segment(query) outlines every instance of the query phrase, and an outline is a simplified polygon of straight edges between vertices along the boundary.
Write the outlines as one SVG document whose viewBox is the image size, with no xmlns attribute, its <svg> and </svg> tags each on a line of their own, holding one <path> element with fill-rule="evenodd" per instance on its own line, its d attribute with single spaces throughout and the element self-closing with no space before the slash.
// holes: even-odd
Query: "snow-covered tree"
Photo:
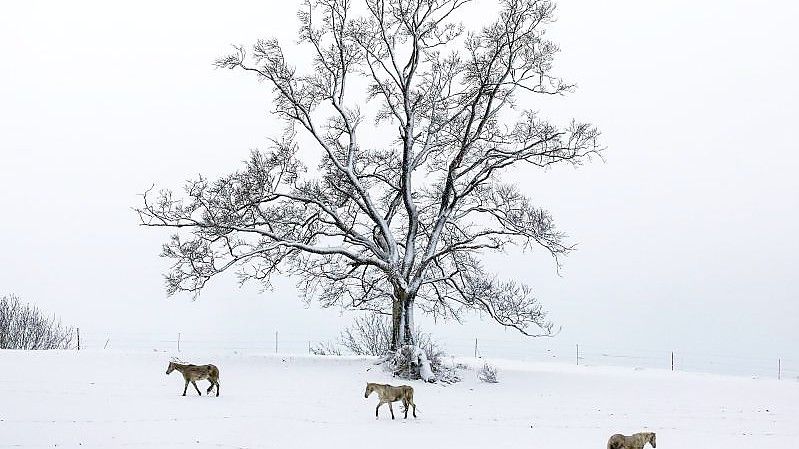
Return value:
<svg viewBox="0 0 799 449">
<path fill-rule="evenodd" d="M 544 37 L 544 28 L 553 19 L 554 3 L 540 0 L 500 0 L 497 20 L 471 33 L 455 20 L 459 11 L 469 6 L 470 0 L 319 0 L 306 0 L 299 13 L 299 41 L 313 52 L 313 67 L 301 74 L 277 40 L 263 40 L 217 60 L 216 66 L 252 74 L 272 88 L 275 114 L 288 125 L 269 151 L 255 151 L 241 170 L 212 182 L 202 177 L 186 184 L 184 196 L 165 190 L 147 193 L 138 211 L 143 225 L 173 228 L 178 232 L 164 245 L 163 255 L 175 261 L 167 277 L 168 292 L 198 292 L 215 276 L 236 267 L 241 280 L 266 283 L 279 271 L 298 278 L 304 294 L 326 306 L 340 306 L 392 315 L 392 350 L 413 344 L 414 310 L 459 319 L 465 311 L 476 310 L 527 335 L 551 335 L 554 328 L 529 287 L 511 280 L 498 280 L 480 261 L 481 254 L 514 246 L 543 248 L 557 260 L 572 249 L 547 211 L 540 209 L 514 185 L 503 182 L 502 175 L 510 166 L 525 165 L 541 169 L 560 164 L 576 165 L 598 153 L 596 128 L 574 121 L 560 128 L 531 111 L 516 107 L 519 96 L 561 95 L 573 87 L 552 74 L 552 63 L 558 47 Z M 297 152 L 311 147 L 320 155 L 319 167 L 309 172 Z"/>
</svg>

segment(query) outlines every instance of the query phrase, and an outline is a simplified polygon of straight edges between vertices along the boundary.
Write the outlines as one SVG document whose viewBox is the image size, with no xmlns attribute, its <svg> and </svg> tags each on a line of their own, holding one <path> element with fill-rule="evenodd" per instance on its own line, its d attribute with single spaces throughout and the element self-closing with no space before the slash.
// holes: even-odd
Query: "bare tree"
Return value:
<svg viewBox="0 0 799 449">
<path fill-rule="evenodd" d="M 276 39 L 258 41 L 249 51 L 237 46 L 235 52 L 216 61 L 216 66 L 251 73 L 274 91 L 274 113 L 287 122 L 286 130 L 269 151 L 254 151 L 242 170 L 212 182 L 202 177 L 186 184 L 184 197 L 167 190 L 146 193 L 138 211 L 142 225 L 178 229 L 164 246 L 162 255 L 175 261 L 166 277 L 168 294 L 180 291 L 198 293 L 211 278 L 236 266 L 241 282 L 256 280 L 269 287 L 269 278 L 279 271 L 297 277 L 306 300 L 317 299 L 319 303 L 392 315 L 392 349 L 413 344 L 414 309 L 459 320 L 465 311 L 474 310 L 487 314 L 498 323 L 532 336 L 551 335 L 555 329 L 528 286 L 509 280 L 499 280 L 479 262 L 481 253 L 505 250 L 509 245 L 545 249 L 560 266 L 559 258 L 572 250 L 546 210 L 540 209 L 513 185 L 502 182 L 501 175 L 511 166 L 524 164 L 543 169 L 560 164 L 577 165 L 599 152 L 596 128 L 576 121 L 562 127 L 553 125 L 532 111 L 519 109 L 516 97 L 565 94 L 573 87 L 551 73 L 557 46 L 544 38 L 544 28 L 553 19 L 554 3 L 540 0 L 500 0 L 498 19 L 478 31 L 467 33 L 454 17 L 470 0 L 362 0 L 305 0 L 299 15 L 299 40 L 315 54 L 309 73 L 299 74 Z M 313 145 L 322 155 L 315 177 L 298 158 L 299 148 Z"/>
<path fill-rule="evenodd" d="M 62 325 L 56 317 L 47 317 L 33 305 L 22 303 L 14 294 L 0 299 L 0 349 L 22 349 L 26 350 L 49 349 L 71 349 L 74 336 L 74 328 Z"/>
</svg>

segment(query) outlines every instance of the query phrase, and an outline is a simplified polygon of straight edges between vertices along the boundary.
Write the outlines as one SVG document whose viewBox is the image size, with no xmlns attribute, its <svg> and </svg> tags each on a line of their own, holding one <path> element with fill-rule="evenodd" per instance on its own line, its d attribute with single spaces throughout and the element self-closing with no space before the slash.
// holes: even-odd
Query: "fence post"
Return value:
<svg viewBox="0 0 799 449">
<path fill-rule="evenodd" d="M 579 367 L 579 344 L 576 344 L 576 363 Z"/>
<path fill-rule="evenodd" d="M 181 338 L 181 334 L 179 331 L 178 335 L 177 344 L 177 351 L 180 352 L 180 344 Z"/>
<path fill-rule="evenodd" d="M 672 350 L 671 355 L 671 371 L 674 371 L 674 353 Z"/>
<path fill-rule="evenodd" d="M 277 355 L 278 351 L 278 331 L 275 331 L 275 352 Z"/>
<path fill-rule="evenodd" d="M 107 337 L 106 343 L 105 341 L 104 348 L 103 347 L 104 351 L 107 347 L 110 340 L 110 336 L 108 339 Z"/>
<path fill-rule="evenodd" d="M 474 351 L 474 357 L 477 358 L 478 356 L 478 340 L 476 336 L 475 340 Z"/>
<path fill-rule="evenodd" d="M 781 358 L 778 358 L 778 380 L 781 380 Z"/>
<path fill-rule="evenodd" d="M 77 328 L 77 349 L 79 352 L 80 348 L 80 328 Z"/>
</svg>

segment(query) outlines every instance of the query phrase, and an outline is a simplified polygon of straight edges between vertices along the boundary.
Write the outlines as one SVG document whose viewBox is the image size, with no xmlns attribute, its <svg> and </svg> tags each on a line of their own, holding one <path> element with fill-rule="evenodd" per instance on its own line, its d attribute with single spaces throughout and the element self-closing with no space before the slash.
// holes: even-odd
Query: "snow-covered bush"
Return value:
<svg viewBox="0 0 799 449">
<path fill-rule="evenodd" d="M 445 364 L 444 359 L 445 353 L 432 339 L 430 334 L 423 332 L 418 328 L 414 329 L 414 336 L 415 346 L 406 346 L 392 353 L 390 349 L 392 334 L 391 322 L 389 317 L 376 314 L 369 314 L 355 319 L 352 325 L 343 331 L 340 338 L 341 345 L 349 351 L 357 355 L 381 356 L 384 367 L 398 377 L 406 379 L 422 379 L 429 381 L 455 382 L 461 380 L 453 368 Z"/>
<path fill-rule="evenodd" d="M 308 348 L 313 355 L 339 356 L 342 354 L 341 349 L 337 344 L 329 342 L 320 342 Z"/>
<path fill-rule="evenodd" d="M 490 383 L 498 383 L 497 374 L 497 370 L 495 366 L 488 364 L 490 363 L 485 363 L 482 368 L 478 372 L 478 379 L 483 382 Z"/>
<path fill-rule="evenodd" d="M 35 306 L 22 303 L 14 294 L 0 299 L 0 349 L 23 349 L 27 350 L 46 349 L 71 349 L 74 336 L 74 329 L 63 325 L 55 316 L 48 317 Z"/>
<path fill-rule="evenodd" d="M 351 325 L 343 330 L 340 337 L 340 344 L 354 354 L 359 355 L 381 356 L 386 355 L 389 351 L 392 334 L 391 325 L 389 319 L 376 314 L 369 314 L 355 319 Z"/>
<path fill-rule="evenodd" d="M 429 360 L 424 350 L 417 346 L 412 346 L 408 345 L 401 348 L 395 353 L 387 358 L 384 364 L 385 368 L 390 371 L 396 376 L 406 379 L 420 379 L 426 382 L 435 382 L 436 378 Z"/>
<path fill-rule="evenodd" d="M 445 353 L 431 338 L 429 334 L 419 332 L 416 346 L 405 346 L 387 358 L 384 365 L 394 375 L 401 378 L 415 380 L 419 379 L 429 382 L 454 383 L 461 380 L 455 368 L 445 363 Z"/>
<path fill-rule="evenodd" d="M 390 352 L 392 333 L 391 321 L 389 317 L 377 314 L 371 314 L 355 318 L 351 325 L 342 331 L 339 341 L 344 348 L 357 355 L 384 356 Z M 418 347 L 422 348 L 431 359 L 437 357 L 437 352 L 441 352 L 431 340 L 430 335 L 417 328 L 414 331 L 413 339 Z"/>
</svg>

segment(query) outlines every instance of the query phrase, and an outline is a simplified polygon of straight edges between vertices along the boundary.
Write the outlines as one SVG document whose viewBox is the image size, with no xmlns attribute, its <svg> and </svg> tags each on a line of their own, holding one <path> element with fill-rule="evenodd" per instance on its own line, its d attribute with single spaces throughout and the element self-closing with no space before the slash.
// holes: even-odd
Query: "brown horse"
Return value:
<svg viewBox="0 0 799 449">
<path fill-rule="evenodd" d="M 174 362 L 170 362 L 166 372 L 167 376 L 175 370 L 179 371 L 183 376 L 185 381 L 183 396 L 186 396 L 186 390 L 190 381 L 200 396 L 202 394 L 196 384 L 196 381 L 206 379 L 211 383 L 207 390 L 207 394 L 210 394 L 214 386 L 216 386 L 216 396 L 219 396 L 219 371 L 217 367 L 211 364 L 204 365 L 181 364 Z"/>
<path fill-rule="evenodd" d="M 388 403 L 392 418 L 395 419 L 393 411 L 392 402 L 402 401 L 404 406 L 404 417 L 406 420 L 408 413 L 409 405 L 413 407 L 413 415 L 416 419 L 416 406 L 413 400 L 413 388 L 407 385 L 393 386 L 386 384 L 367 383 L 364 397 L 368 398 L 372 392 L 377 392 L 379 398 L 379 402 L 376 408 L 376 419 L 378 415 L 381 404 Z"/>
</svg>

